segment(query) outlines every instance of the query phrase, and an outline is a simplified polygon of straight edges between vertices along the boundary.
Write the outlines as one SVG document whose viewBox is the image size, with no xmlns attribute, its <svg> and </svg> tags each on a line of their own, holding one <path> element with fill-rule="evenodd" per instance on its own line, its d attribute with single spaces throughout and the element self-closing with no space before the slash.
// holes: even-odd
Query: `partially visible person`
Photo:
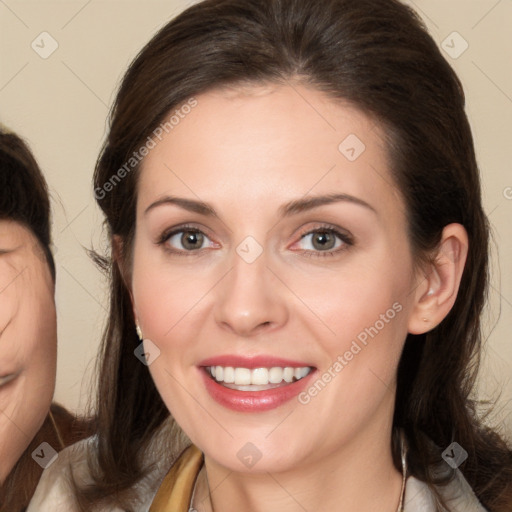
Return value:
<svg viewBox="0 0 512 512">
<path fill-rule="evenodd" d="M 88 435 L 90 422 L 79 420 L 58 404 L 51 404 L 55 385 L 57 346 L 56 308 L 54 299 L 56 270 L 50 247 L 50 204 L 47 185 L 41 172 L 27 145 L 18 136 L 0 128 L 0 485 L 0 512 L 20 512 L 26 509 L 44 468 L 51 459 L 52 452 L 42 443 L 48 443 L 56 452 Z"/>
<path fill-rule="evenodd" d="M 207 0 L 194 4 L 162 28 L 138 55 L 124 76 L 110 115 L 110 130 L 94 171 L 94 194 L 104 214 L 111 251 L 101 260 L 110 286 L 110 311 L 100 353 L 96 435 L 65 450 L 42 478 L 29 507 L 29 512 L 235 512 L 512 512 L 512 447 L 482 420 L 473 392 L 483 340 L 480 321 L 488 290 L 489 224 L 482 205 L 479 171 L 461 83 L 416 13 L 397 0 Z M 189 440 L 187 448 L 173 427 L 178 427 Z"/>
</svg>

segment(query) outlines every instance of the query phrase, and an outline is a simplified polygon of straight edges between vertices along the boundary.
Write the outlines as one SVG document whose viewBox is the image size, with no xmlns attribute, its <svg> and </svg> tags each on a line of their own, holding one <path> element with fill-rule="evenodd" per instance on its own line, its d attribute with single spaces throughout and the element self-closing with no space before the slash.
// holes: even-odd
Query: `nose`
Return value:
<svg viewBox="0 0 512 512">
<path fill-rule="evenodd" d="M 276 277 L 276 273 L 268 267 L 268 262 L 265 251 L 254 262 L 248 263 L 235 253 L 232 268 L 216 288 L 215 307 L 214 313 L 216 322 L 222 328 L 240 336 L 249 337 L 263 332 L 275 330 L 285 325 L 289 316 L 286 288 L 282 282 Z"/>
</svg>

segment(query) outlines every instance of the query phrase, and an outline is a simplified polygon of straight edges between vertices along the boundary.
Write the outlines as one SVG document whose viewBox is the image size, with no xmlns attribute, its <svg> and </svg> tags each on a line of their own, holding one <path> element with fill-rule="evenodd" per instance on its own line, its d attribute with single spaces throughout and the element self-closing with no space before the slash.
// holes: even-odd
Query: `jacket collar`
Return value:
<svg viewBox="0 0 512 512">
<path fill-rule="evenodd" d="M 451 512 L 487 512 L 479 502 L 472 490 L 460 471 L 456 469 L 454 479 L 445 487 L 438 487 L 439 492 L 447 502 Z M 437 512 L 434 495 L 427 485 L 427 484 L 410 475 L 407 480 L 404 502 L 404 512 Z"/>
<path fill-rule="evenodd" d="M 192 444 L 180 456 L 163 480 L 154 498 L 150 511 L 167 512 L 188 512 L 197 476 L 203 464 L 203 455 L 199 449 Z M 453 480 L 445 487 L 438 487 L 439 492 L 445 499 L 450 508 L 450 512 L 487 512 L 479 502 L 461 472 L 457 469 L 454 474 Z M 434 496 L 428 485 L 412 476 L 407 478 L 404 500 L 404 512 L 437 512 Z"/>
</svg>

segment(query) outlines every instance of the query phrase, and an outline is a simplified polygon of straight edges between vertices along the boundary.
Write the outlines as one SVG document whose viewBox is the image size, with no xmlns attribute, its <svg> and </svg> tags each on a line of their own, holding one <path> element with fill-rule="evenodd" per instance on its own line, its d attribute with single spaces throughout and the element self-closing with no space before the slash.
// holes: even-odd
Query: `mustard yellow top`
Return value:
<svg viewBox="0 0 512 512">
<path fill-rule="evenodd" d="M 176 462 L 171 468 L 163 480 L 151 505 L 149 512 L 188 512 L 192 504 L 190 503 L 196 479 L 204 461 L 203 453 L 194 445 L 190 445 L 187 449 L 185 449 Z"/>
</svg>

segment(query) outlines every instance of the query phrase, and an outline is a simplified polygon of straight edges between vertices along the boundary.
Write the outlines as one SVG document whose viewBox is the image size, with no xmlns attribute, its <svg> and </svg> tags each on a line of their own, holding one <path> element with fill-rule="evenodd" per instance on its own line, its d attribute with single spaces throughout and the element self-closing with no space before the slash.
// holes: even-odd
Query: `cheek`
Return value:
<svg viewBox="0 0 512 512">
<path fill-rule="evenodd" d="M 327 349 L 331 356 L 349 349 L 352 341 L 358 339 L 363 342 L 373 335 L 395 339 L 395 333 L 405 334 L 407 325 L 405 312 L 411 285 L 407 261 L 399 266 L 388 257 L 376 258 L 371 261 L 361 261 L 337 272 L 331 272 L 314 281 L 310 280 L 297 280 L 294 290 L 315 314 L 310 325 L 316 325 L 317 338 L 323 331 L 320 339 L 324 340 Z"/>
<path fill-rule="evenodd" d="M 411 300 L 412 275 L 410 262 L 404 260 L 400 266 L 388 258 L 374 260 L 374 264 L 365 264 L 330 281 L 322 290 L 318 290 L 317 304 L 319 315 L 332 332 L 323 329 L 327 334 L 315 338 L 321 339 L 326 356 L 319 374 L 334 383 L 328 386 L 329 390 L 317 399 L 325 411 L 340 408 L 349 412 L 355 423 L 367 421 L 394 385 L 395 375 L 404 341 L 407 334 L 407 321 L 409 304 Z M 313 399 L 317 392 L 312 389 L 312 396 L 306 395 L 303 400 Z"/>
<path fill-rule="evenodd" d="M 200 382 L 195 376 L 197 359 L 203 353 L 204 345 L 197 345 L 197 340 L 207 340 L 207 336 L 201 334 L 201 330 L 212 321 L 204 305 L 211 304 L 205 296 L 218 278 L 215 272 L 198 272 L 189 268 L 185 272 L 179 264 L 172 265 L 143 250 L 139 251 L 135 246 L 132 276 L 132 288 L 134 308 L 144 339 L 149 340 L 157 346 L 159 351 L 158 356 L 148 367 L 157 388 L 165 404 L 182 427 L 188 426 L 190 411 L 195 410 L 198 404 L 190 397 L 200 394 Z M 152 346 L 145 341 L 145 350 Z"/>
<path fill-rule="evenodd" d="M 50 283 L 43 279 L 41 275 L 34 273 L 30 278 L 29 283 L 25 283 L 22 304 L 19 311 L 18 318 L 19 332 L 23 332 L 23 337 L 26 343 L 26 352 L 31 361 L 35 363 L 45 363 L 40 366 L 54 367 L 56 362 L 57 322 L 53 288 Z"/>
<path fill-rule="evenodd" d="M 191 299 L 190 295 L 194 287 L 175 276 L 175 272 L 164 271 L 155 267 L 153 270 L 146 270 L 139 272 L 134 268 L 132 287 L 133 285 L 134 306 L 144 337 L 155 340 L 164 340 L 170 336 L 180 318 L 186 314 L 187 305 Z"/>
<path fill-rule="evenodd" d="M 9 441 L 4 443 L 0 442 L 0 457 L 5 463 L 6 468 L 12 467 L 41 426 L 48 412 L 54 392 L 56 367 L 56 331 L 55 312 L 50 303 L 47 308 L 32 308 L 30 302 L 26 301 L 9 327 L 9 336 L 4 340 L 5 344 L 15 346 L 16 350 L 13 354 L 13 366 L 22 371 L 17 379 L 0 391 L 0 409 L 4 413 L 0 419 L 0 438 Z"/>
<path fill-rule="evenodd" d="M 20 306 L 11 333 L 17 339 L 17 352 L 16 357 L 23 366 L 23 384 L 24 404 L 31 408 L 34 416 L 40 415 L 44 416 L 53 395 L 55 383 L 57 351 L 57 330 L 56 309 L 52 290 L 39 274 L 34 273 L 24 287 Z"/>
<path fill-rule="evenodd" d="M 171 264 L 155 251 L 139 250 L 135 248 L 132 278 L 132 287 L 134 307 L 134 313 L 138 318 L 144 337 L 160 343 L 168 344 L 176 337 L 175 333 L 191 326 L 191 319 L 196 311 L 198 303 L 211 287 L 207 274 L 201 273 L 202 278 L 190 265 L 186 270 L 178 264 Z"/>
<path fill-rule="evenodd" d="M 5 389 L 0 391 L 0 408 L 3 413 L 0 418 L 0 458 L 2 462 L 0 469 L 0 480 L 5 477 L 17 461 L 41 427 L 48 413 L 53 393 L 54 384 L 53 377 L 48 378 L 44 370 L 41 375 L 36 372 L 28 370 L 13 383 Z"/>
<path fill-rule="evenodd" d="M 144 348 L 146 352 L 158 354 L 148 369 L 165 404 L 178 421 L 182 419 L 179 412 L 189 410 L 193 404 L 187 402 L 187 395 L 181 383 L 191 378 L 188 373 L 185 377 L 184 372 L 190 372 L 194 361 L 194 340 L 198 339 L 197 333 L 205 319 L 200 314 L 201 306 L 200 299 L 207 291 L 205 280 L 199 279 L 197 275 L 185 275 L 176 268 L 161 262 L 150 261 L 147 254 L 134 255 L 134 263 L 132 277 L 132 287 L 134 308 L 144 339 Z M 187 386 L 189 393 L 193 391 Z"/>
<path fill-rule="evenodd" d="M 53 395 L 56 375 L 57 346 L 56 317 L 55 307 L 53 301 L 50 297 L 40 297 L 36 301 L 28 300 L 24 301 L 23 306 L 19 311 L 12 332 L 16 336 L 18 349 L 16 356 L 23 368 L 23 401 L 24 407 L 27 411 L 27 416 L 45 415 Z"/>
</svg>

